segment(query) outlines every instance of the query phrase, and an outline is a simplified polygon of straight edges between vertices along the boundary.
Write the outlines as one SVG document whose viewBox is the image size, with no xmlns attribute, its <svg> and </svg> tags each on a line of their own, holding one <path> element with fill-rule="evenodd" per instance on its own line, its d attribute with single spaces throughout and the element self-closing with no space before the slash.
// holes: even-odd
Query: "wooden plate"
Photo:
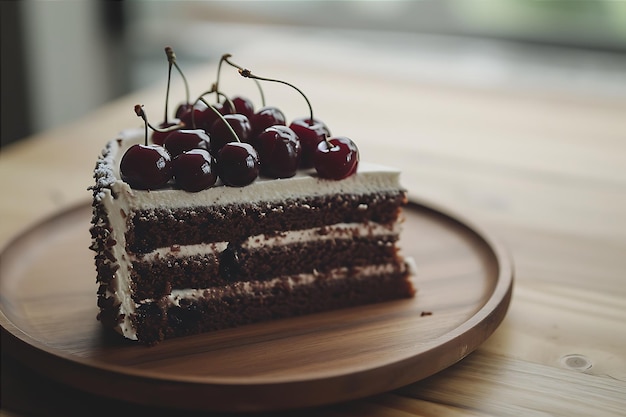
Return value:
<svg viewBox="0 0 626 417">
<path fill-rule="evenodd" d="M 322 405 L 363 397 L 391 390 L 427 377 L 457 362 L 478 347 L 501 323 L 510 302 L 513 278 L 511 263 L 502 248 L 483 232 L 458 217 L 426 204 L 411 203 L 406 210 L 406 221 L 401 243 L 406 256 L 413 257 L 417 266 L 417 296 L 412 299 L 264 323 L 167 341 L 150 348 L 124 340 L 103 330 L 97 321 L 95 271 L 88 232 L 91 210 L 87 204 L 63 212 L 23 233 L 2 251 L 0 267 L 0 319 L 3 348 L 47 376 L 89 392 L 142 404 L 189 409 L 232 411 L 275 410 Z"/>
</svg>

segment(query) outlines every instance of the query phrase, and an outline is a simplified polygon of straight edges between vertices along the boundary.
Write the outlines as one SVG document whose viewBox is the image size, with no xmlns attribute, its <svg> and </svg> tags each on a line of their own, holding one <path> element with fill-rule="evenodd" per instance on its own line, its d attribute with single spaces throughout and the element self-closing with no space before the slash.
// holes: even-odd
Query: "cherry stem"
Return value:
<svg viewBox="0 0 626 417">
<path fill-rule="evenodd" d="M 171 50 L 170 46 L 165 48 L 166 55 L 168 59 L 168 73 L 167 82 L 166 93 L 165 108 L 164 123 L 167 124 L 168 122 L 168 104 L 169 100 L 170 84 L 171 80 L 172 64 L 168 51 L 168 47 L 170 52 Z M 172 53 L 173 55 L 173 50 Z"/>
<path fill-rule="evenodd" d="M 176 56 L 172 48 L 168 46 L 164 49 L 168 58 L 169 65 L 174 65 L 181 77 L 184 83 L 186 95 L 186 103 L 188 104 L 190 103 L 190 99 L 189 86 L 186 78 L 184 74 L 178 65 L 176 60 Z"/>
<path fill-rule="evenodd" d="M 143 105 L 138 104 L 134 106 L 134 110 L 137 116 L 141 117 L 143 119 L 144 123 L 144 142 L 145 146 L 148 146 L 148 124 L 147 117 L 144 110 L 143 109 Z"/>
<path fill-rule="evenodd" d="M 148 120 L 145 112 L 142 105 L 137 104 L 134 108 L 136 114 L 144 120 L 145 130 L 145 145 L 148 145 L 148 128 L 155 131 L 162 133 L 166 133 L 174 131 L 179 129 L 185 126 L 184 123 L 180 123 L 164 128 L 158 128 L 151 125 Z"/>
<path fill-rule="evenodd" d="M 174 131 L 185 127 L 185 124 L 181 122 L 177 124 L 163 128 L 161 128 L 155 127 L 149 123 L 148 124 L 149 128 L 154 131 L 156 131 L 162 133 L 166 133 Z"/>
<path fill-rule="evenodd" d="M 326 133 L 325 132 L 323 133 L 324 137 L 324 142 L 326 142 L 326 143 L 329 148 L 330 149 L 334 147 L 334 145 L 330 142 Z"/>
<path fill-rule="evenodd" d="M 211 94 L 215 92 L 217 96 L 217 100 L 219 104 L 219 100 L 220 96 L 223 97 L 225 102 L 229 105 L 233 112 L 235 111 L 235 106 L 231 99 L 226 95 L 218 90 L 217 89 L 217 83 L 213 84 L 211 90 L 209 90 L 201 94 L 200 97 Z M 198 101 L 197 99 L 196 102 Z"/>
<path fill-rule="evenodd" d="M 201 96 L 202 97 L 199 97 L 197 101 L 201 101 L 211 109 L 221 120 L 224 123 L 236 142 L 241 142 L 236 133 L 232 127 L 227 121 L 224 117 L 214 106 L 210 104 Z M 213 91 L 209 92 L 212 93 Z"/>
<path fill-rule="evenodd" d="M 299 88 L 288 82 L 276 79 L 267 78 L 258 76 L 253 74 L 250 70 L 246 69 L 239 69 L 239 72 L 243 77 L 261 80 L 280 83 L 288 86 L 298 91 L 305 100 L 309 109 L 310 117 L 308 122 L 310 126 L 314 123 L 313 118 L 313 109 L 311 104 L 307 97 Z"/>
<path fill-rule="evenodd" d="M 219 87 L 219 83 L 222 64 L 226 58 L 231 55 L 226 54 L 222 56 L 218 64 L 217 74 L 216 81 L 213 85 L 212 88 L 216 94 L 216 99 L 218 103 L 220 98 Z"/>
<path fill-rule="evenodd" d="M 224 94 L 216 90 L 216 84 L 214 84 L 210 90 L 203 93 L 199 97 L 195 102 L 201 101 L 208 106 L 214 111 L 217 111 L 214 107 L 209 105 L 203 98 L 206 95 L 216 92 L 218 97 L 218 101 L 219 103 L 219 96 L 223 96 L 230 107 L 234 111 L 235 107 L 233 102 Z M 193 128 L 196 129 L 195 120 L 195 112 L 192 107 L 191 119 Z M 221 112 L 219 115 L 221 116 Z"/>
<path fill-rule="evenodd" d="M 222 61 L 227 63 L 233 67 L 239 70 L 240 73 L 245 70 L 244 68 L 236 64 L 228 59 L 232 56 L 229 54 L 224 54 L 220 61 L 220 65 Z M 257 78 L 253 77 L 248 77 L 252 79 L 254 79 L 253 80 L 257 86 L 258 89 L 261 97 L 261 103 L 262 107 L 265 107 L 265 96 L 262 87 Z"/>
</svg>

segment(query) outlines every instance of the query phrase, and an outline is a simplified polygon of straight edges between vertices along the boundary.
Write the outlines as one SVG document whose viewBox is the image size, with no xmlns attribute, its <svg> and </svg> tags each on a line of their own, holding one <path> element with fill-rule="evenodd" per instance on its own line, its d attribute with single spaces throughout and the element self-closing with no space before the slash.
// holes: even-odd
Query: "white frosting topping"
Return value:
<svg viewBox="0 0 626 417">
<path fill-rule="evenodd" d="M 170 209 L 177 208 L 213 205 L 218 204 L 271 202 L 282 201 L 292 198 L 341 194 L 358 194 L 401 189 L 399 182 L 400 171 L 372 164 L 359 163 L 358 173 L 340 181 L 322 179 L 316 176 L 314 170 L 303 171 L 288 179 L 270 179 L 261 177 L 251 184 L 244 187 L 230 187 L 219 184 L 201 192 L 193 193 L 169 188 L 154 190 L 134 190 L 126 183 L 122 181 L 119 172 L 119 161 L 126 150 L 134 144 L 143 142 L 143 129 L 126 130 L 120 134 L 121 141 L 113 141 L 109 143 L 110 149 L 113 156 L 110 167 L 111 173 L 109 186 L 113 192 L 126 200 L 130 209 L 143 208 L 141 209 L 160 208 Z"/>
</svg>

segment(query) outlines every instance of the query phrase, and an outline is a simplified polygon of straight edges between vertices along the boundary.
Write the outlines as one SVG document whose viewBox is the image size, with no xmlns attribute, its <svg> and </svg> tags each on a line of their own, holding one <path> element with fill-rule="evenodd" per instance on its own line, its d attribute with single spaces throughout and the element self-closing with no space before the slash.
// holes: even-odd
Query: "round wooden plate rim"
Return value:
<svg viewBox="0 0 626 417">
<path fill-rule="evenodd" d="M 310 374 L 300 379 L 291 376 L 281 379 L 274 376 L 268 382 L 256 377 L 252 383 L 242 383 L 242 378 L 226 377 L 180 376 L 176 375 L 167 376 L 145 369 L 130 368 L 104 363 L 94 363 L 92 359 L 80 357 L 57 349 L 51 351 L 49 346 L 26 333 L 12 322 L 0 307 L 0 325 L 2 329 L 4 345 L 19 358 L 45 363 L 54 357 L 62 360 L 61 368 L 74 369 L 78 372 L 84 367 L 103 375 L 108 374 L 114 376 L 120 374 L 145 382 L 182 384 L 187 387 L 195 385 L 203 386 L 248 387 L 291 385 L 302 383 L 328 382 L 334 379 L 340 379 L 346 372 L 345 368 L 340 372 L 330 372 L 322 373 L 312 378 Z M 444 344 L 451 344 L 461 335 L 481 325 L 489 327 L 483 341 L 495 330 L 506 314 L 512 293 L 513 275 L 513 265 L 510 257 L 504 246 L 483 228 L 446 207 L 411 196 L 409 206 L 415 206 L 443 217 L 469 231 L 485 243 L 493 253 L 494 257 L 498 264 L 496 284 L 489 297 L 478 311 L 458 326 L 437 337 L 420 344 L 419 355 L 428 355 Z M 10 245 L 45 224 L 76 211 L 84 210 L 87 202 L 81 202 L 35 223 L 9 241 L 0 251 L 0 259 Z M 352 375 L 372 373 L 389 366 L 402 367 L 411 364 L 415 351 L 408 351 L 404 357 L 390 358 L 387 362 L 379 361 L 374 367 L 364 363 L 351 370 Z M 431 373 L 436 372 L 463 358 L 478 346 L 479 342 L 474 346 L 465 346 L 455 359 Z M 495 322 L 490 324 L 485 323 L 495 316 Z"/>
</svg>

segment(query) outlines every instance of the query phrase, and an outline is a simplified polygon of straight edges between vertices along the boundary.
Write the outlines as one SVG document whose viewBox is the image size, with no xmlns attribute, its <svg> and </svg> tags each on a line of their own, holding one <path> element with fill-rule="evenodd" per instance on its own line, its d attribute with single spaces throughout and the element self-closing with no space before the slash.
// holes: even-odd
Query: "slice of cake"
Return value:
<svg viewBox="0 0 626 417">
<path fill-rule="evenodd" d="M 299 170 L 293 177 L 278 179 L 260 177 L 245 187 L 230 187 L 220 183 L 199 192 L 186 192 L 170 184 L 158 189 L 144 190 L 131 187 L 120 175 L 120 160 L 130 147 L 144 141 L 143 130 L 124 131 L 119 138 L 108 143 L 97 163 L 94 174 L 92 235 L 97 269 L 99 321 L 128 338 L 150 344 L 166 339 L 252 323 L 414 296 L 409 270 L 397 246 L 400 230 L 401 210 L 408 198 L 400 184 L 398 171 L 361 162 L 357 172 L 341 180 L 323 179 L 313 169 Z"/>
</svg>

